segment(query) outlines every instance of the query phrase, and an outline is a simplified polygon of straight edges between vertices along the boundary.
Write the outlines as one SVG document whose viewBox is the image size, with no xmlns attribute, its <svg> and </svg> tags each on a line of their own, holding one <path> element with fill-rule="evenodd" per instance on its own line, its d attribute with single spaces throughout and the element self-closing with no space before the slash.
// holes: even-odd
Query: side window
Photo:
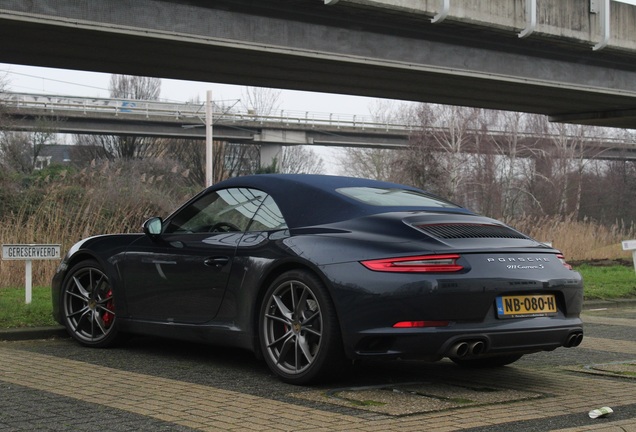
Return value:
<svg viewBox="0 0 636 432">
<path fill-rule="evenodd" d="M 266 197 L 265 193 L 258 190 L 245 188 L 231 188 L 217 191 L 203 196 L 183 209 L 172 218 L 165 231 L 167 233 L 185 232 L 190 233 L 245 231 L 258 208 Z"/>
<path fill-rule="evenodd" d="M 287 225 L 278 206 L 276 204 L 271 196 L 267 196 L 263 203 L 256 213 L 250 226 L 249 227 L 248 231 L 264 231 L 286 229 Z"/>
</svg>

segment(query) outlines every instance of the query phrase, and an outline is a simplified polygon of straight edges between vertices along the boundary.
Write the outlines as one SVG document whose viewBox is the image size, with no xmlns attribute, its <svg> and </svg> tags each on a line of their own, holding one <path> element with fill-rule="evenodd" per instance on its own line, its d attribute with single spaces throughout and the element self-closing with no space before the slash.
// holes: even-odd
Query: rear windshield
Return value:
<svg viewBox="0 0 636 432">
<path fill-rule="evenodd" d="M 416 191 L 400 189 L 361 187 L 349 187 L 347 188 L 340 188 L 336 190 L 337 192 L 361 202 L 369 205 L 385 207 L 401 207 L 405 206 L 412 207 L 430 207 L 461 208 L 450 202 Z"/>
</svg>

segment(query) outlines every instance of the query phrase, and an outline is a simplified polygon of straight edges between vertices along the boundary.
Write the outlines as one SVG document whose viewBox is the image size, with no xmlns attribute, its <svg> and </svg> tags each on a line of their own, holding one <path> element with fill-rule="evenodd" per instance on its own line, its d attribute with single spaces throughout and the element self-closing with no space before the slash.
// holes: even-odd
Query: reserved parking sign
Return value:
<svg viewBox="0 0 636 432">
<path fill-rule="evenodd" d="M 25 303 L 30 305 L 32 298 L 32 260 L 47 260 L 60 259 L 60 244 L 2 244 L 2 260 L 20 260 L 25 261 Z"/>
<path fill-rule="evenodd" d="M 32 260 L 55 259 L 60 259 L 60 245 L 40 244 L 9 244 L 5 245 L 2 245 L 2 260 Z"/>
</svg>

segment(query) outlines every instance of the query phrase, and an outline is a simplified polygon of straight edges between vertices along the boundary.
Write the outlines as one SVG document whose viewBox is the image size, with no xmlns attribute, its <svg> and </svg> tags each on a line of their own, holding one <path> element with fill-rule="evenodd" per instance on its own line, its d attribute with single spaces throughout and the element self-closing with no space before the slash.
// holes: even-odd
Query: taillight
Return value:
<svg viewBox="0 0 636 432">
<path fill-rule="evenodd" d="M 562 264 L 567 268 L 570 270 L 572 270 L 572 266 L 566 262 L 564 255 L 560 254 L 558 254 L 557 257 Z"/>
<path fill-rule="evenodd" d="M 461 257 L 457 254 L 446 254 L 442 255 L 430 255 L 392 258 L 363 261 L 360 263 L 371 270 L 385 272 L 425 272 L 440 273 L 457 272 L 462 270 L 463 266 L 457 264 L 457 260 Z"/>
</svg>

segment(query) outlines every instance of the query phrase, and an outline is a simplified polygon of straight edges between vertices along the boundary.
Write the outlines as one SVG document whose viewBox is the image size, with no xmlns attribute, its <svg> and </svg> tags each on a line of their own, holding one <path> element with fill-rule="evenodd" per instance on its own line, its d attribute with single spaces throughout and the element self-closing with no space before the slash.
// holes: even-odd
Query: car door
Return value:
<svg viewBox="0 0 636 432">
<path fill-rule="evenodd" d="M 214 319 L 223 298 L 238 245 L 256 211 L 266 196 L 262 191 L 245 188 L 229 188 L 206 194 L 185 206 L 163 223 L 161 235 L 151 241 L 147 236 L 131 246 L 126 254 L 125 265 L 121 266 L 125 287 L 128 315 L 133 319 L 180 323 L 203 323 Z"/>
</svg>

